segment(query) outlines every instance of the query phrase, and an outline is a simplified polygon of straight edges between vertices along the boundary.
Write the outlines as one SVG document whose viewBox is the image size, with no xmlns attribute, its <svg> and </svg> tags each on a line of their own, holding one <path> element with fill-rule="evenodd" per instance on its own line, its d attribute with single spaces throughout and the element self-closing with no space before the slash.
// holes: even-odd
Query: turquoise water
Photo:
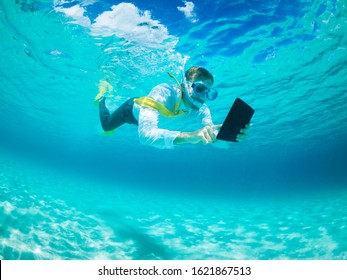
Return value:
<svg viewBox="0 0 347 280">
<path fill-rule="evenodd" d="M 113 1 L 48 1 L 0 0 L 0 76 L 1 82 L 0 109 L 0 259 L 347 259 L 347 253 L 347 113 L 347 36 L 346 1 L 267 1 L 266 5 L 258 1 L 208 1 L 196 4 L 191 12 L 183 1 L 124 3 Z M 220 97 L 209 105 L 215 123 L 221 123 L 234 99 L 239 96 L 256 109 L 249 135 L 244 142 L 233 144 L 228 150 L 199 145 L 181 146 L 171 150 L 161 150 L 140 145 L 134 126 L 123 126 L 110 136 L 102 135 L 97 108 L 92 104 L 100 79 L 108 78 L 114 88 L 107 104 L 113 109 L 129 97 L 146 95 L 151 88 L 161 82 L 172 82 L 165 72 L 171 71 L 179 76 L 179 68 L 186 59 L 187 67 L 198 64 L 208 68 L 214 75 Z"/>
</svg>

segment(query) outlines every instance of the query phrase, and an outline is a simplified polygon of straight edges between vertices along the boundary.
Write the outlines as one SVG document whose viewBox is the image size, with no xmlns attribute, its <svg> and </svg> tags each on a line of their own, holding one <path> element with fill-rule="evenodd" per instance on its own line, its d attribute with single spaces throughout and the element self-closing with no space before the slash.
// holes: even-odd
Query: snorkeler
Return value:
<svg viewBox="0 0 347 280">
<path fill-rule="evenodd" d="M 141 143 L 163 149 L 172 149 L 175 145 L 184 144 L 195 144 L 199 143 L 208 144 L 216 142 L 216 136 L 221 125 L 214 125 L 211 118 L 211 114 L 209 109 L 205 102 L 209 100 L 216 100 L 218 93 L 212 86 L 214 79 L 211 73 L 203 67 L 196 66 L 189 68 L 185 73 L 181 84 L 172 74 L 168 74 L 177 82 L 173 86 L 165 83 L 155 86 L 146 97 L 134 98 L 130 98 L 111 114 L 107 108 L 105 103 L 106 99 L 104 95 L 105 88 L 95 98 L 99 103 L 99 110 L 101 125 L 105 131 L 111 131 L 125 123 L 137 125 L 139 138 Z M 170 118 L 181 125 L 188 121 L 191 126 L 193 120 L 199 127 L 197 130 L 188 132 L 164 129 L 163 123 Z"/>
</svg>

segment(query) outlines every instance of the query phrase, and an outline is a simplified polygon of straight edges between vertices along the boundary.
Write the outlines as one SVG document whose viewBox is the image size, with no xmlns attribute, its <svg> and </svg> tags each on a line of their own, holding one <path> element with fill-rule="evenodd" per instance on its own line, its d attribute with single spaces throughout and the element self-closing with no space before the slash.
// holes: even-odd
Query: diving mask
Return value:
<svg viewBox="0 0 347 280">
<path fill-rule="evenodd" d="M 214 100 L 217 98 L 218 94 L 217 90 L 214 89 L 207 86 L 204 82 L 200 81 L 193 82 L 191 86 L 196 97 L 200 98 L 201 99 Z"/>
</svg>

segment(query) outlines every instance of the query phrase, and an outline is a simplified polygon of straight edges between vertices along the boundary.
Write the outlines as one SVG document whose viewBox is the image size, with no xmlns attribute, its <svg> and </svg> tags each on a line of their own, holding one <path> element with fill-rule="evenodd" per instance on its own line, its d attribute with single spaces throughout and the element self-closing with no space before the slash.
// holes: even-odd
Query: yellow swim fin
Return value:
<svg viewBox="0 0 347 280">
<path fill-rule="evenodd" d="M 116 129 L 108 131 L 103 131 L 102 134 L 102 136 L 109 136 L 113 135 L 116 131 Z"/>
<path fill-rule="evenodd" d="M 113 90 L 113 89 L 112 85 L 105 80 L 100 80 L 98 88 L 99 88 L 99 92 L 98 93 L 95 97 L 94 100 L 94 104 L 98 106 L 98 103 L 100 99 L 104 96 L 106 92 L 112 92 Z"/>
</svg>

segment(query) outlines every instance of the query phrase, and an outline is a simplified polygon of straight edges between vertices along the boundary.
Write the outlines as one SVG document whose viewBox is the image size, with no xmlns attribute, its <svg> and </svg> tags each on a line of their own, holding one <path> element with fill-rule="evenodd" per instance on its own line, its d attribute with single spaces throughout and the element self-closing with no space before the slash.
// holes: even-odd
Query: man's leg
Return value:
<svg viewBox="0 0 347 280">
<path fill-rule="evenodd" d="M 99 102 L 99 112 L 101 124 L 104 130 L 106 131 L 110 131 L 124 124 L 125 123 L 136 124 L 137 126 L 137 121 L 134 117 L 132 112 L 133 104 L 133 99 L 129 99 L 111 114 L 107 108 L 105 103 L 106 99 L 104 96 Z"/>
</svg>

